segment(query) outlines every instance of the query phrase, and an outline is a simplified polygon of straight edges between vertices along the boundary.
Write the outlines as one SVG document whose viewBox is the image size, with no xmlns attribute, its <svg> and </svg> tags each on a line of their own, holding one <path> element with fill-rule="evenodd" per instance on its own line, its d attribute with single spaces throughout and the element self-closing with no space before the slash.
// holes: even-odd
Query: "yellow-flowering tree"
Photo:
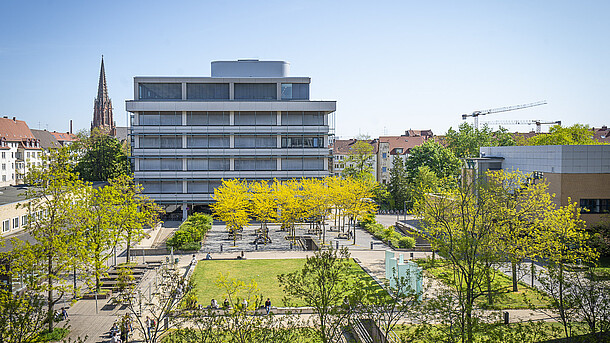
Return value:
<svg viewBox="0 0 610 343">
<path fill-rule="evenodd" d="M 254 218 L 261 222 L 261 234 L 268 238 L 268 234 L 267 223 L 275 221 L 277 218 L 277 213 L 276 194 L 274 193 L 272 188 L 267 181 L 263 180 L 257 182 L 253 182 L 248 185 L 251 193 L 251 197 L 250 212 Z"/>
<path fill-rule="evenodd" d="M 296 180 L 291 180 L 282 182 L 275 180 L 273 186 L 273 190 L 277 200 L 279 216 L 278 217 L 278 221 L 282 223 L 282 229 L 288 229 L 291 233 L 293 237 L 296 231 L 295 224 L 304 217 L 303 212 L 305 199 L 301 187 L 301 183 Z"/>
<path fill-rule="evenodd" d="M 244 226 L 248 225 L 249 221 L 250 195 L 246 181 L 237 179 L 223 180 L 221 186 L 215 189 L 213 198 L 215 201 L 211 206 L 214 212 L 214 217 L 225 222 L 228 230 L 232 236 L 234 245 L 236 245 L 237 234 L 242 230 Z"/>
</svg>

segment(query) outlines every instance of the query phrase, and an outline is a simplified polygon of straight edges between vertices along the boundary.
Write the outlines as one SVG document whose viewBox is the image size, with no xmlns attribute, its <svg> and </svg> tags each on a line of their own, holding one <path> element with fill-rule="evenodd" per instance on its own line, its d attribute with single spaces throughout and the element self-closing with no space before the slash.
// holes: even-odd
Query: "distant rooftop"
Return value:
<svg viewBox="0 0 610 343">
<path fill-rule="evenodd" d="M 242 59 L 235 61 L 215 61 L 211 62 L 211 77 L 288 77 L 289 71 L 289 63 L 284 61 L 260 61 L 257 59 Z"/>
</svg>

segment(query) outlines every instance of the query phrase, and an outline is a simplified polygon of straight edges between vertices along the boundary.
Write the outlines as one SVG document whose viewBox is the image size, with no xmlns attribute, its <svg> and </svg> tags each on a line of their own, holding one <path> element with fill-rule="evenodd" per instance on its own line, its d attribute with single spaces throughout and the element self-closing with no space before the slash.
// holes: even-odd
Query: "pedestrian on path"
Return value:
<svg viewBox="0 0 610 343">
<path fill-rule="evenodd" d="M 145 324 L 147 329 L 147 335 L 150 340 L 151 334 L 152 323 L 148 315 L 146 318 Z"/>
<path fill-rule="evenodd" d="M 271 303 L 270 298 L 268 298 L 265 302 L 265 306 L 266 314 L 268 315 L 270 311 Z"/>
<path fill-rule="evenodd" d="M 68 315 L 67 311 L 65 307 L 62 307 L 62 315 L 64 320 L 67 320 L 69 316 Z"/>
</svg>

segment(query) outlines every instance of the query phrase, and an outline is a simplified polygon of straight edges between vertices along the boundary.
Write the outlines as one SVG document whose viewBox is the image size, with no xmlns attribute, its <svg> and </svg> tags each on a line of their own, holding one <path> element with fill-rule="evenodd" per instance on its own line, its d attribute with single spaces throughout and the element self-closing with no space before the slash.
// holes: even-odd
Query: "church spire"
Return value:
<svg viewBox="0 0 610 343">
<path fill-rule="evenodd" d="M 102 56 L 97 97 L 94 102 L 94 114 L 91 129 L 98 128 L 104 132 L 108 133 L 111 135 L 115 135 L 115 123 L 113 119 L 112 104 L 108 94 L 103 55 Z"/>
</svg>

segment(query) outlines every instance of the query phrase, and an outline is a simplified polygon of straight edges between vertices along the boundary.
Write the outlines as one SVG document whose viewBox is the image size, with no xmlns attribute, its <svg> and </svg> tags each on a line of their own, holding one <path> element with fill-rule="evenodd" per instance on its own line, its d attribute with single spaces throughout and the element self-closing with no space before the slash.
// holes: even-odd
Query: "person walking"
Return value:
<svg viewBox="0 0 610 343">
<path fill-rule="evenodd" d="M 150 333 L 151 333 L 152 324 L 150 319 L 149 316 L 147 316 L 145 322 L 145 323 L 147 330 L 147 335 L 150 340 L 151 337 Z"/>
</svg>

